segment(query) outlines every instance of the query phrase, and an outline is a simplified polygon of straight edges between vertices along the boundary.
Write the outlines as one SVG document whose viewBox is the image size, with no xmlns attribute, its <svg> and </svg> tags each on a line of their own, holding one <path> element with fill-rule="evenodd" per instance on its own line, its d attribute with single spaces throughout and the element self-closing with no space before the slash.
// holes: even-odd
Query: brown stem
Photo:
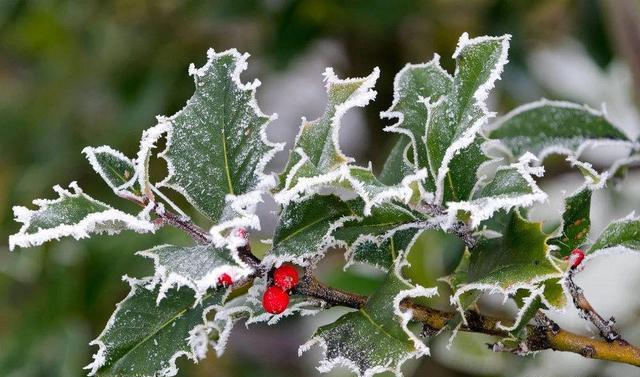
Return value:
<svg viewBox="0 0 640 377">
<path fill-rule="evenodd" d="M 581 317 L 592 322 L 599 331 L 600 334 L 606 341 L 611 342 L 617 339 L 623 341 L 620 336 L 615 327 L 615 320 L 612 316 L 609 320 L 606 320 L 596 312 L 585 296 L 582 288 L 581 288 L 573 281 L 573 277 L 576 271 L 575 267 L 571 267 L 567 273 L 565 283 L 576 307 Z"/>
<path fill-rule="evenodd" d="M 527 336 L 524 342 L 528 351 L 552 350 L 576 353 L 586 357 L 624 363 L 640 367 L 640 349 L 620 339 L 609 341 L 594 339 L 564 330 L 545 316 L 538 316 L 536 319 L 537 325 L 527 325 Z M 305 275 L 296 289 L 296 293 L 323 299 L 332 305 L 339 305 L 358 309 L 366 304 L 367 297 L 331 288 L 318 281 L 314 277 Z M 456 314 L 422 306 L 409 299 L 405 299 L 400 303 L 404 309 L 412 311 L 413 319 L 422 323 L 431 331 L 436 332 L 447 327 Z M 474 332 L 503 337 L 509 336 L 508 332 L 497 325 L 508 326 L 512 325 L 513 321 L 483 315 L 473 310 L 465 311 L 466 324 L 461 327 L 462 331 Z"/>
<path fill-rule="evenodd" d="M 247 244 L 238 248 L 238 255 L 241 260 L 253 268 L 257 271 L 261 271 L 264 269 L 261 265 L 261 260 L 255 256 L 252 252 L 250 244 L 247 241 Z"/>
<path fill-rule="evenodd" d="M 472 249 L 476 246 L 477 241 L 473 235 L 473 229 L 465 223 L 461 221 L 458 221 L 451 226 L 450 231 L 453 235 L 455 235 L 462 240 L 467 248 Z M 428 215 L 433 216 L 442 216 L 446 214 L 447 209 L 441 205 L 425 202 L 421 202 L 416 209 Z"/>
<path fill-rule="evenodd" d="M 367 297 L 347 292 L 329 287 L 321 283 L 310 275 L 304 275 L 298 284 L 294 289 L 293 293 L 315 297 L 321 299 L 334 306 L 345 306 L 355 308 L 360 308 L 366 304 Z"/>
<path fill-rule="evenodd" d="M 162 224 L 168 224 L 182 230 L 190 236 L 196 243 L 203 244 L 207 244 L 211 242 L 211 239 L 208 233 L 188 219 L 178 215 L 170 211 L 160 207 L 156 204 L 154 208 L 154 212 Z M 147 206 L 153 197 L 152 193 L 149 191 L 146 197 L 141 199 L 128 193 L 122 193 L 119 195 L 123 198 L 133 202 L 143 208 Z"/>
<path fill-rule="evenodd" d="M 160 211 L 156 210 L 155 213 L 160 218 L 166 223 L 184 231 L 186 233 L 196 242 L 202 244 L 206 244 L 211 243 L 211 239 L 207 233 L 187 218 L 184 218 L 172 212 L 165 210 Z"/>
</svg>

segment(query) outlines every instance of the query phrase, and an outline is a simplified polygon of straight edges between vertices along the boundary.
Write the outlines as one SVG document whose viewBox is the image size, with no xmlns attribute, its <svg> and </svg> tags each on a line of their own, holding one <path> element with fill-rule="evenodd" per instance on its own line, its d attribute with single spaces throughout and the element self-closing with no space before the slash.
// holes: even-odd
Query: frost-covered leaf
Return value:
<svg viewBox="0 0 640 377">
<path fill-rule="evenodd" d="M 396 185 L 402 182 L 403 179 L 415 172 L 414 166 L 410 163 L 407 157 L 407 154 L 411 148 L 409 136 L 401 136 L 392 149 L 389 154 L 378 177 L 381 182 L 386 185 Z"/>
<path fill-rule="evenodd" d="M 508 211 L 512 208 L 525 207 L 546 200 L 547 196 L 538 186 L 534 180 L 533 176 L 541 176 L 545 170 L 541 167 L 532 167 L 531 162 L 537 159 L 531 154 L 524 154 L 517 163 L 498 168 L 493 179 L 477 191 L 472 200 L 468 201 L 447 202 L 451 223 L 461 212 L 469 215 L 471 227 L 475 228 L 484 220 L 488 219 L 496 212 L 500 210 Z"/>
<path fill-rule="evenodd" d="M 273 240 L 273 247 L 263 260 L 263 264 L 268 265 L 279 264 L 285 262 L 291 262 L 303 266 L 323 255 L 326 249 L 332 242 L 330 237 L 332 230 L 343 222 L 357 215 L 349 203 L 334 195 L 315 195 L 300 202 L 293 202 L 286 206 L 280 215 Z"/>
<path fill-rule="evenodd" d="M 327 373 L 337 366 L 345 366 L 359 376 L 369 376 L 387 371 L 391 372 L 396 376 L 402 376 L 401 367 L 406 360 L 430 354 L 429 350 L 424 344 L 407 326 L 412 318 L 411 311 L 402 309 L 399 303 L 406 297 L 430 297 L 437 294 L 436 290 L 412 285 L 400 276 L 401 262 L 405 256 L 400 256 L 382 284 L 368 300 L 367 304 L 359 310 L 346 314 L 333 323 L 320 327 L 310 341 L 300 347 L 299 353 L 307 352 L 314 344 L 323 348 L 324 356 L 317 370 Z"/>
<path fill-rule="evenodd" d="M 234 49 L 219 53 L 209 49 L 207 63 L 197 70 L 192 64 L 188 70 L 194 79 L 196 90 L 183 109 L 171 117 L 158 117 L 158 125 L 144 132 L 137 163 L 139 178 L 143 185 L 148 185 L 148 160 L 151 149 L 162 134 L 167 133 L 167 147 L 159 156 L 166 160 L 169 172 L 167 177 L 159 183 L 158 187 L 167 186 L 179 192 L 195 207 L 207 217 L 217 223 L 222 220 L 230 223 L 226 227 L 243 225 L 258 227 L 257 218 L 250 216 L 262 193 L 274 184 L 273 178 L 264 174 L 265 165 L 282 146 L 268 142 L 265 131 L 268 124 L 276 116 L 266 116 L 258 107 L 255 97 L 256 88 L 261 84 L 258 80 L 247 84 L 241 83 L 240 74 L 247 66 L 247 54 L 242 55 Z M 246 216 L 242 225 L 236 217 L 239 214 Z M 225 208 L 231 208 L 231 213 L 225 216 Z"/>
<path fill-rule="evenodd" d="M 390 201 L 397 200 L 406 203 L 417 203 L 420 198 L 420 190 L 417 184 L 426 177 L 426 169 L 422 169 L 414 174 L 404 177 L 400 183 L 395 185 L 389 186 L 382 183 L 373 173 L 370 165 L 368 168 L 353 166 L 348 168 L 348 173 L 342 179 L 347 188 L 351 188 L 364 201 L 363 214 L 368 217 L 374 207 Z"/>
<path fill-rule="evenodd" d="M 159 287 L 149 288 L 150 280 L 142 280 L 128 279 L 131 286 L 130 293 L 116 308 L 102 333 L 92 344 L 100 346 L 94 357 L 94 361 L 85 368 L 90 370 L 90 375 L 105 376 L 135 376 L 140 377 L 173 376 L 177 374 L 176 359 L 184 355 L 195 362 L 204 358 L 209 344 L 208 334 L 206 332 L 207 314 L 210 310 L 220 307 L 226 298 L 227 291 L 222 289 L 207 293 L 200 304 L 194 305 L 194 292 L 184 288 L 179 290 L 175 289 L 168 292 L 167 297 L 158 304 L 155 303 L 159 293 Z"/>
<path fill-rule="evenodd" d="M 585 179 L 585 183 L 573 194 L 569 197 L 565 199 L 565 210 L 564 208 L 562 227 L 559 234 L 550 240 L 548 244 L 557 246 L 559 255 L 564 256 L 568 256 L 573 249 L 577 248 L 586 243 L 587 237 L 590 231 L 591 220 L 590 219 L 590 214 L 592 195 L 593 191 L 603 188 L 607 183 L 609 176 L 609 172 L 598 173 L 591 164 L 577 160 L 572 156 L 568 156 L 567 160 L 582 173 Z"/>
<path fill-rule="evenodd" d="M 124 155 L 124 154 L 105 145 L 98 147 L 87 147 L 83 149 L 83 152 L 93 168 L 117 195 L 120 195 L 127 192 L 137 196 L 141 194 L 140 189 L 138 185 L 137 174 L 134 161 Z"/>
<path fill-rule="evenodd" d="M 400 133 L 410 138 L 411 148 L 411 160 L 417 169 L 428 168 L 428 160 L 426 146 L 423 141 L 426 132 L 427 122 L 427 111 L 423 101 L 427 99 L 434 101 L 451 91 L 453 78 L 440 66 L 439 56 L 435 55 L 430 62 L 422 64 L 408 64 L 395 76 L 394 85 L 394 95 L 393 102 L 390 108 L 380 115 L 384 118 L 394 118 L 398 121 L 391 126 L 385 128 L 386 131 Z"/>
<path fill-rule="evenodd" d="M 465 32 L 461 37 L 453 57 L 456 61 L 456 69 L 450 93 L 439 100 L 426 104 L 429 114 L 426 136 L 425 140 L 426 144 L 431 175 L 435 178 L 435 203 L 442 203 L 445 196 L 445 190 L 457 187 L 454 177 L 467 175 L 471 169 L 475 175 L 474 167 L 470 169 L 464 162 L 456 166 L 464 171 L 459 174 L 453 171 L 451 163 L 454 157 L 472 144 L 481 128 L 493 114 L 488 112 L 485 102 L 489 92 L 500 75 L 506 62 L 510 36 L 469 38 Z M 479 161 L 469 161 L 470 164 L 477 165 Z"/>
<path fill-rule="evenodd" d="M 573 249 L 577 248 L 584 243 L 590 230 L 590 214 L 592 190 L 585 186 L 572 195 L 565 199 L 565 208 L 562 217 L 563 221 L 561 233 L 560 235 L 549 240 L 549 244 L 554 245 L 558 247 L 558 253 L 563 256 L 569 255 Z"/>
<path fill-rule="evenodd" d="M 614 252 L 617 249 L 636 251 L 640 251 L 640 218 L 635 217 L 633 213 L 622 219 L 610 223 L 602 232 L 587 252 L 588 254 L 601 253 L 610 251 Z"/>
<path fill-rule="evenodd" d="M 379 76 L 379 71 L 377 67 L 368 77 L 361 78 L 339 79 L 330 67 L 324 72 L 327 94 L 327 106 L 323 115 L 314 121 L 308 121 L 304 118 L 293 148 L 290 154 L 288 163 L 280 177 L 279 191 L 275 197 L 278 202 L 285 204 L 299 196 L 303 196 L 314 190 L 314 186 L 328 183 L 337 179 L 338 168 L 354 161 L 351 157 L 346 156 L 341 150 L 339 144 L 339 135 L 341 119 L 348 110 L 355 107 L 363 107 L 376 97 L 376 92 L 372 89 Z"/>
<path fill-rule="evenodd" d="M 493 139 L 498 139 L 509 148 L 513 156 L 517 157 L 527 152 L 533 153 L 541 160 L 551 153 L 578 155 L 589 145 L 596 143 L 629 142 L 628 138 L 608 120 L 604 114 L 588 107 L 566 102 L 543 100 L 518 107 L 499 120 L 488 136 Z"/>
<path fill-rule="evenodd" d="M 186 286 L 194 290 L 197 302 L 203 297 L 209 289 L 219 286 L 218 279 L 222 274 L 227 274 L 236 282 L 252 273 L 253 269 L 239 258 L 237 248 L 217 247 L 213 244 L 203 245 L 185 246 L 163 245 L 136 253 L 142 256 L 153 259 L 155 268 L 155 277 L 160 283 L 159 294 L 157 298 L 159 304 L 169 289 Z"/>
<path fill-rule="evenodd" d="M 388 269 L 400 254 L 404 254 L 415 239 L 426 227 L 423 216 L 404 205 L 394 202 L 385 203 L 373 209 L 369 216 L 363 216 L 363 203 L 355 200 L 350 202 L 351 207 L 356 216 L 343 222 L 333 230 L 332 236 L 334 243 L 346 248 L 347 267 L 354 262 L 366 263 L 384 269 Z"/>
<path fill-rule="evenodd" d="M 369 214 L 372 207 L 391 200 L 410 201 L 418 191 L 417 183 L 426 177 L 426 169 L 421 169 L 401 179 L 399 183 L 389 186 L 381 182 L 372 171 L 371 166 L 363 167 L 352 164 L 354 159 L 345 155 L 341 150 L 338 141 L 341 120 L 346 111 L 352 108 L 366 106 L 377 94 L 372 88 L 379 75 L 379 71 L 377 67 L 369 76 L 362 78 L 339 79 L 329 67 L 325 72 L 328 102 L 325 112 L 320 118 L 310 122 L 303 118 L 301 128 L 289 157 L 289 162 L 280 176 L 280 183 L 273 199 L 280 204 L 287 205 L 291 202 L 301 201 L 327 188 L 335 190 L 345 188 L 353 191 L 365 201 L 365 214 Z"/>
<path fill-rule="evenodd" d="M 93 234 L 115 234 L 125 230 L 132 230 L 139 233 L 154 232 L 156 228 L 150 221 L 120 211 L 92 198 L 84 193 L 74 181 L 69 186 L 73 191 L 66 190 L 56 185 L 53 190 L 60 196 L 56 199 L 37 199 L 32 202 L 38 207 L 35 211 L 19 205 L 13 208 L 16 221 L 23 224 L 19 232 L 9 237 L 9 244 L 12 251 L 16 246 L 23 247 L 38 246 L 48 241 L 70 236 L 76 239 L 86 238 Z"/>
<path fill-rule="evenodd" d="M 472 251 L 468 271 L 468 283 L 494 285 L 508 291 L 523 284 L 532 284 L 553 277 L 562 272 L 550 258 L 546 242 L 548 235 L 543 232 L 540 223 L 530 222 L 522 218 L 516 211 L 502 237 L 491 239 L 482 239 Z"/>
<path fill-rule="evenodd" d="M 461 311 L 469 304 L 460 300 L 473 291 L 481 291 L 491 293 L 501 293 L 505 299 L 523 289 L 529 291 L 529 299 L 524 301 L 518 320 L 509 330 L 515 329 L 526 312 L 527 306 L 534 303 L 537 296 L 546 306 L 555 307 L 562 303 L 562 293 L 551 286 L 559 284 L 558 279 L 562 277 L 562 272 L 549 255 L 549 247 L 546 242 L 549 236 L 542 231 L 541 223 L 530 222 L 521 217 L 516 210 L 511 214 L 509 223 L 503 231 L 501 237 L 488 239 L 484 238 L 480 239 L 470 254 L 466 271 L 461 277 L 467 280 L 462 284 L 458 284 L 457 289 L 451 299 L 452 303 L 456 304 Z M 549 293 L 551 297 L 546 297 L 544 293 Z"/>
<path fill-rule="evenodd" d="M 458 154 L 454 156 L 449 165 L 449 171 L 444 183 L 443 198 L 444 203 L 469 200 L 481 177 L 478 177 L 478 171 L 482 165 L 489 161 L 489 159 L 484 152 L 482 145 L 485 140 L 478 135 L 472 143 Z"/>
</svg>

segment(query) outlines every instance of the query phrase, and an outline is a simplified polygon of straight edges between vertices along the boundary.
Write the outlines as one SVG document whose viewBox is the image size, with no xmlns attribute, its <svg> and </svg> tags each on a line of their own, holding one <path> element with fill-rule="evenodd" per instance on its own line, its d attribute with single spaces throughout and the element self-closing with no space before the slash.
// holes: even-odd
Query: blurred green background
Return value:
<svg viewBox="0 0 640 377">
<path fill-rule="evenodd" d="M 314 117 L 298 107 L 290 93 L 278 90 L 313 88 L 321 110 L 323 97 L 321 75 L 325 64 L 333 64 L 340 75 L 366 75 L 375 65 L 381 68 L 377 100 L 360 115 L 369 144 L 355 136 L 359 162 L 371 160 L 378 168 L 395 139 L 381 130 L 385 123 L 377 115 L 391 104 L 393 76 L 407 62 L 427 61 L 436 52 L 443 56 L 443 65 L 451 70 L 454 64 L 450 56 L 462 31 L 475 35 L 512 33 L 511 59 L 490 106 L 502 113 L 519 104 L 544 96 L 585 102 L 590 98 L 550 87 L 538 73 L 540 64 L 530 59 L 530 52 L 571 41 L 582 46 L 585 57 L 595 70 L 605 72 L 613 61 L 624 63 L 629 79 L 629 101 L 640 76 L 638 1 L 553 0 L 545 1 L 436 0 L 426 1 L 395 0 L 307 1 L 283 0 L 224 1 L 118 0 L 53 1 L 0 0 L 0 377 L 81 376 L 95 348 L 87 343 L 99 334 L 118 301 L 125 297 L 128 287 L 120 278 L 123 274 L 142 276 L 150 273 L 150 262 L 135 256 L 134 252 L 181 236 L 167 230 L 150 237 L 126 234 L 115 237 L 97 237 L 79 242 L 67 240 L 9 254 L 6 237 L 19 229 L 12 220 L 11 205 L 28 205 L 34 197 L 53 197 L 51 186 L 76 180 L 92 196 L 108 202 L 113 196 L 79 153 L 84 146 L 108 144 L 133 157 L 142 130 L 155 124 L 155 115 L 169 115 L 180 109 L 193 90 L 186 68 L 192 62 L 202 66 L 209 46 L 219 51 L 233 47 L 252 55 L 245 81 L 259 76 L 265 84 L 259 91 L 260 102 L 268 103 L 268 112 L 291 113 L 270 126 L 277 140 L 291 141 L 300 116 Z M 312 357 L 297 358 L 297 348 L 314 329 L 303 319 L 289 319 L 276 328 L 240 326 L 227 353 L 221 360 L 211 356 L 196 367 L 182 359 L 180 376 L 316 376 Z M 413 262 L 425 266 L 423 280 L 430 280 L 450 263 L 451 256 L 442 250 L 456 246 L 433 234 L 422 241 L 438 245 Z M 341 273 L 342 258 L 336 256 L 327 261 L 326 280 L 366 293 L 377 276 L 367 273 Z M 442 357 L 428 358 L 407 367 L 407 375 L 464 376 L 469 372 Z M 506 354 L 511 365 L 529 362 Z M 303 72 L 307 81 L 291 81 Z M 488 369 L 488 374 L 501 374 L 498 369 Z M 606 89 L 591 87 L 597 93 Z"/>
</svg>

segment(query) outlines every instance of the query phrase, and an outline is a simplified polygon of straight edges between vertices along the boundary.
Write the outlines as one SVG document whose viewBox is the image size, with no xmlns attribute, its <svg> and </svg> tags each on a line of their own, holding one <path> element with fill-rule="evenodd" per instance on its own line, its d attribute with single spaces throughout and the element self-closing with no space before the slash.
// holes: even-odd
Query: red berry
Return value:
<svg viewBox="0 0 640 377">
<path fill-rule="evenodd" d="M 264 308 L 266 312 L 273 314 L 279 314 L 285 311 L 288 305 L 289 301 L 289 295 L 284 291 L 280 288 L 275 286 L 270 286 L 272 287 L 268 287 L 263 296 L 262 303 Z"/>
<path fill-rule="evenodd" d="M 577 268 L 582 262 L 585 257 L 585 256 L 584 252 L 580 249 L 577 248 L 572 251 L 570 256 L 569 259 L 569 263 L 571 264 L 571 268 Z"/>
<path fill-rule="evenodd" d="M 218 284 L 222 285 L 223 287 L 227 287 L 232 285 L 233 282 L 231 277 L 228 274 L 224 273 L 218 278 Z"/>
<path fill-rule="evenodd" d="M 298 284 L 299 276 L 297 270 L 291 265 L 286 264 L 279 267 L 275 270 L 273 277 L 275 285 L 281 288 L 286 291 L 291 289 Z"/>
</svg>

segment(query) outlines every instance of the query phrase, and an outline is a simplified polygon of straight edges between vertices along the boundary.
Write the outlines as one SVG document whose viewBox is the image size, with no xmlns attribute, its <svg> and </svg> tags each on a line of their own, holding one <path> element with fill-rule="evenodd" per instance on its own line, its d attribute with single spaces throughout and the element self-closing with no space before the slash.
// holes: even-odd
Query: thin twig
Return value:
<svg viewBox="0 0 640 377">
<path fill-rule="evenodd" d="M 567 272 L 565 283 L 568 290 L 573 299 L 574 304 L 577 309 L 579 314 L 582 318 L 591 322 L 598 330 L 603 339 L 609 342 L 616 340 L 623 341 L 615 327 L 615 320 L 612 316 L 608 321 L 599 315 L 586 298 L 582 289 L 574 282 L 573 277 L 577 269 L 572 266 Z"/>
<path fill-rule="evenodd" d="M 207 244 L 211 243 L 211 238 L 206 232 L 196 225 L 189 219 L 178 215 L 164 209 L 159 211 L 156 207 L 155 211 L 156 215 L 160 218 L 166 223 L 177 228 L 182 230 L 186 233 L 196 242 L 202 244 Z"/>
<path fill-rule="evenodd" d="M 166 209 L 161 205 L 154 203 L 153 210 L 160 220 L 160 224 L 167 224 L 182 230 L 190 236 L 196 243 L 203 244 L 209 244 L 212 240 L 208 233 L 194 223 L 187 217 L 178 215 Z M 128 200 L 144 208 L 148 205 L 153 198 L 152 194 L 146 197 L 141 198 L 125 193 L 118 194 L 123 198 Z"/>
<path fill-rule="evenodd" d="M 473 235 L 473 229 L 465 223 L 461 221 L 457 221 L 450 227 L 449 231 L 461 239 L 469 249 L 473 249 L 477 243 L 477 241 Z M 441 205 L 425 202 L 424 201 L 419 203 L 416 209 L 425 214 L 431 216 L 444 216 L 447 212 L 446 208 Z"/>
<path fill-rule="evenodd" d="M 546 317 L 539 316 L 537 321 L 543 321 L 539 325 L 527 325 L 527 336 L 524 341 L 523 351 L 529 352 L 533 351 L 552 350 L 576 353 L 586 357 L 624 363 L 640 367 L 640 349 L 624 341 L 617 339 L 610 342 L 591 338 L 573 333 L 562 329 Z M 311 276 L 305 276 L 294 292 L 322 299 L 335 306 L 344 306 L 359 309 L 367 303 L 367 297 L 328 287 Z M 456 314 L 422 306 L 409 299 L 401 301 L 401 306 L 406 310 L 412 310 L 413 319 L 423 323 L 430 332 L 439 331 L 447 327 Z M 466 325 L 461 326 L 460 330 L 465 331 L 503 337 L 510 335 L 500 326 L 511 326 L 513 321 L 483 315 L 473 310 L 465 311 Z"/>
</svg>

